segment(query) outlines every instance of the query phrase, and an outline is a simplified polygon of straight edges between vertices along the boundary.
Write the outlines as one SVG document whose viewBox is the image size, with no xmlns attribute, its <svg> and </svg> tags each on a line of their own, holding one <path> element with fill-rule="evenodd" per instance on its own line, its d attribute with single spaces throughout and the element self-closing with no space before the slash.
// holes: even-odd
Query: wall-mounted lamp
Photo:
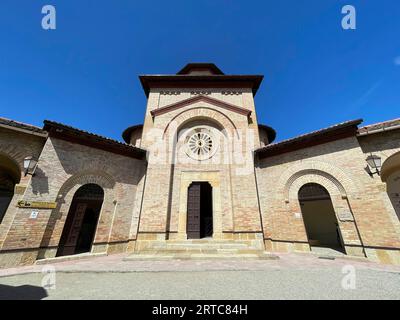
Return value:
<svg viewBox="0 0 400 320">
<path fill-rule="evenodd" d="M 366 169 L 368 173 L 371 177 L 375 174 L 376 174 L 380 175 L 381 165 L 381 157 L 374 155 L 369 155 L 366 160 L 368 165 Z"/>
<path fill-rule="evenodd" d="M 33 176 L 36 168 L 37 166 L 37 162 L 38 162 L 34 157 L 30 156 L 29 156 L 25 158 L 24 159 L 24 164 L 25 176 L 28 175 L 28 174 Z"/>
</svg>

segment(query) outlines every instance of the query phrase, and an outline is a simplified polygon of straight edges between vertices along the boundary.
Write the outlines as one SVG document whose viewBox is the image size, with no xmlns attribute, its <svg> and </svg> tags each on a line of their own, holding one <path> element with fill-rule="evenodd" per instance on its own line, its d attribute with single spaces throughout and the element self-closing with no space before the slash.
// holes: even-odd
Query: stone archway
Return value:
<svg viewBox="0 0 400 320">
<path fill-rule="evenodd" d="M 12 201 L 14 197 L 15 186 L 20 182 L 21 176 L 20 168 L 19 167 L 14 160 L 7 156 L 0 153 L 0 224 L 1 224 Z"/>
<path fill-rule="evenodd" d="M 397 152 L 385 160 L 382 166 L 381 173 L 382 182 L 386 183 L 386 188 L 387 194 L 390 200 L 390 202 L 395 212 L 398 219 L 400 220 L 400 152 Z"/>
<path fill-rule="evenodd" d="M 102 205 L 97 229 L 102 229 L 101 235 L 97 232 L 94 241 L 92 251 L 96 251 L 96 242 L 107 243 L 112 230 L 113 216 L 115 212 L 116 198 L 117 192 L 115 179 L 110 175 L 103 171 L 83 171 L 72 176 L 64 182 L 57 195 L 57 207 L 51 212 L 41 243 L 41 251 L 38 258 L 50 258 L 56 255 L 61 238 L 61 235 L 67 219 L 67 215 L 71 208 L 74 196 L 78 189 L 83 186 L 89 184 L 95 184 L 102 188 L 104 192 L 104 200 Z M 107 248 L 101 248 L 102 252 Z"/>
<path fill-rule="evenodd" d="M 324 187 L 319 184 L 313 183 L 307 183 L 301 187 L 298 193 L 298 197 L 309 244 L 311 248 L 327 248 L 342 252 L 343 250 L 342 236 L 340 232 L 339 226 L 333 206 L 329 192 Z"/>
<path fill-rule="evenodd" d="M 225 114 L 213 108 L 206 106 L 199 106 L 186 110 L 182 111 L 171 119 L 170 119 L 164 129 L 163 135 L 163 139 L 170 137 L 175 135 L 179 129 L 187 123 L 192 121 L 195 119 L 208 119 L 216 123 L 221 127 L 223 132 L 227 134 L 231 134 L 233 136 L 239 137 L 236 126 L 232 120 Z"/>
<path fill-rule="evenodd" d="M 231 173 L 228 166 L 232 161 L 232 147 L 230 144 L 229 133 L 233 137 L 237 133 L 236 129 L 227 116 L 213 109 L 205 107 L 199 107 L 181 112 L 175 119 L 174 122 L 170 122 L 164 133 L 164 138 L 171 141 L 165 145 L 172 146 L 170 154 L 171 158 L 170 174 L 168 208 L 168 213 L 166 222 L 168 231 L 173 230 L 169 235 L 169 239 L 177 238 L 182 239 L 187 239 L 186 226 L 186 209 L 178 209 L 188 205 L 186 203 L 182 205 L 182 201 L 187 201 L 188 187 L 193 181 L 208 182 L 212 185 L 213 220 L 213 232 L 212 236 L 214 239 L 222 237 L 222 217 L 220 217 L 221 208 L 224 204 L 225 199 L 219 196 L 221 191 L 219 183 L 220 179 L 219 176 L 222 172 L 224 180 L 231 181 Z M 188 154 L 186 139 L 190 137 L 194 130 L 205 130 L 210 133 L 214 144 L 219 145 L 211 157 L 206 157 L 201 163 Z M 233 226 L 233 214 L 230 212 L 224 216 L 224 225 L 229 225 Z M 222 187 L 230 194 L 231 185 L 227 184 Z M 186 181 L 186 177 L 193 173 L 193 177 Z M 214 205 L 215 200 L 219 203 Z M 194 171 L 189 173 L 189 169 Z M 210 175 L 210 179 L 206 178 Z"/>
<path fill-rule="evenodd" d="M 300 189 L 305 185 L 311 183 L 321 185 L 329 194 L 335 216 L 338 224 L 338 228 L 344 248 L 345 253 L 355 255 L 364 256 L 362 245 L 357 227 L 352 210 L 349 203 L 347 190 L 342 182 L 342 177 L 340 181 L 330 173 L 315 169 L 304 169 L 292 174 L 287 180 L 282 189 L 287 206 L 289 210 L 300 213 L 302 211 L 298 197 Z M 355 188 L 347 180 L 346 187 Z M 307 239 L 305 225 L 303 238 Z M 352 191 L 355 192 L 354 188 Z"/>
<path fill-rule="evenodd" d="M 86 252 L 90 252 L 92 247 L 103 201 L 104 199 L 104 190 L 96 184 L 85 184 L 78 189 L 75 193 L 69 210 L 63 230 L 58 248 L 57 256 L 71 255 Z"/>
</svg>

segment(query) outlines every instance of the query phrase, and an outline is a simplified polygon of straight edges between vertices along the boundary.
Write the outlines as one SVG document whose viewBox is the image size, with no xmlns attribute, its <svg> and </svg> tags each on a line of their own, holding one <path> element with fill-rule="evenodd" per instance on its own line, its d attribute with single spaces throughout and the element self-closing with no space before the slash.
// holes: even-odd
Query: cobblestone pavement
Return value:
<svg viewBox="0 0 400 320">
<path fill-rule="evenodd" d="M 79 299 L 252 299 L 400 299 L 400 266 L 385 265 L 359 260 L 340 258 L 333 260 L 321 259 L 312 254 L 279 254 L 280 260 L 212 261 L 123 261 L 124 255 L 116 255 L 55 263 L 56 279 L 56 290 L 44 290 L 41 286 L 45 276 L 42 272 L 44 265 L 40 265 L 0 270 L 0 299 L 14 298 Z M 355 272 L 355 289 L 345 290 L 342 286 L 345 275 L 343 267 L 350 265 Z"/>
</svg>

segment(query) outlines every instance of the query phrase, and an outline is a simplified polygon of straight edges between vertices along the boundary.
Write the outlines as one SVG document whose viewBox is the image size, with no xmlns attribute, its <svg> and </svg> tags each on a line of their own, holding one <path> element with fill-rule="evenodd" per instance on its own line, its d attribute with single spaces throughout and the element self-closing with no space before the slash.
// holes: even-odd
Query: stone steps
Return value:
<svg viewBox="0 0 400 320">
<path fill-rule="evenodd" d="M 245 244 L 218 244 L 214 245 L 208 244 L 204 245 L 200 244 L 167 244 L 165 245 L 154 245 L 150 248 L 156 249 L 154 250 L 159 250 L 166 249 L 164 250 L 173 249 L 178 250 L 191 248 L 189 249 L 242 249 L 251 248 L 253 247 Z"/>
<path fill-rule="evenodd" d="M 126 261 L 155 260 L 195 260 L 246 259 L 255 259 L 270 260 L 279 259 L 279 257 L 265 252 L 263 242 L 259 240 L 223 240 L 201 239 L 199 240 L 173 240 L 157 241 L 143 240 L 137 243 L 134 253 L 124 259 Z"/>
<path fill-rule="evenodd" d="M 210 249 L 254 249 L 263 250 L 264 248 L 262 242 L 256 240 L 242 241 L 228 241 L 218 240 L 214 241 L 206 240 L 190 240 L 184 241 L 169 240 L 165 241 L 142 241 L 136 246 L 136 251 L 141 251 L 150 249 L 159 250 L 167 250 L 171 249 L 176 250 L 182 250 L 191 249 L 195 250 Z"/>
<path fill-rule="evenodd" d="M 146 249 L 133 253 L 136 254 L 186 254 L 198 254 L 196 253 L 203 254 L 260 254 L 265 252 L 262 250 L 252 248 L 230 249 L 221 249 L 217 248 L 213 249 L 203 248 L 175 248 L 159 249 L 154 248 L 150 249 Z"/>
<path fill-rule="evenodd" d="M 144 254 L 133 254 L 123 259 L 125 261 L 152 261 L 175 260 L 245 260 L 249 259 L 262 260 L 277 260 L 280 258 L 278 256 L 266 253 L 262 253 L 256 254 L 257 253 L 237 254 L 208 253 L 194 253 L 190 254 L 186 253 L 174 254 L 161 253 L 153 254 Z"/>
</svg>

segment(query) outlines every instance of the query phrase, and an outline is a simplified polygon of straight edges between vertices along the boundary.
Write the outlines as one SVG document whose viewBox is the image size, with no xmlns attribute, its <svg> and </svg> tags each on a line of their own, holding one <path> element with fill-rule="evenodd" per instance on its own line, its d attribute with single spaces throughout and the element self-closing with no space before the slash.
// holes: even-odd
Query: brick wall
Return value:
<svg viewBox="0 0 400 320">
<path fill-rule="evenodd" d="M 20 180 L 16 187 L 14 196 L 9 206 L 6 214 L 0 226 L 0 249 L 1 249 L 3 242 L 10 227 L 14 219 L 14 217 L 17 211 L 16 206 L 17 202 L 22 199 L 24 193 L 27 186 L 30 183 L 31 175 L 24 176 L 23 162 L 25 157 L 32 156 L 38 159 L 46 139 L 45 137 L 38 136 L 4 128 L 0 128 L 0 154 L 13 162 L 20 172 Z"/>
<path fill-rule="evenodd" d="M 140 224 L 140 232 L 164 233 L 168 230 L 174 232 L 178 229 L 179 205 L 181 200 L 181 178 L 182 172 L 193 171 L 211 171 L 220 173 L 221 181 L 221 195 L 219 201 L 223 215 L 222 219 L 224 232 L 252 232 L 261 231 L 261 227 L 253 165 L 252 150 L 259 146 L 258 130 L 253 98 L 251 90 L 247 89 L 234 90 L 222 89 L 180 89 L 168 90 L 159 89 L 150 91 L 143 131 L 142 146 L 150 151 L 149 165 Z M 204 161 L 200 164 L 194 163 L 183 164 L 172 161 L 179 149 L 175 144 L 177 133 L 183 126 L 190 127 L 191 123 L 202 124 L 214 123 L 225 137 L 226 141 L 230 147 L 224 150 L 222 154 L 213 156 L 214 160 L 218 156 L 228 158 L 228 162 L 216 163 Z M 205 102 L 197 102 L 155 117 L 151 116 L 150 111 L 198 95 L 199 93 L 253 111 L 250 120 L 245 116 Z M 246 145 L 246 137 L 248 129 L 252 129 L 253 138 L 250 143 Z M 153 148 L 155 141 L 159 143 L 160 148 L 155 152 Z M 241 146 L 240 150 L 233 147 L 233 142 Z M 166 159 L 160 164 L 160 154 Z"/>
<path fill-rule="evenodd" d="M 95 248 L 97 244 L 104 250 L 108 250 L 104 244 L 117 243 L 123 243 L 127 244 L 128 240 L 136 238 L 136 232 L 139 213 L 141 196 L 136 193 L 137 187 L 141 185 L 145 174 L 145 162 L 116 154 L 52 138 L 48 138 L 40 156 L 37 169 L 22 199 L 32 201 L 57 202 L 57 209 L 39 209 L 38 219 L 30 219 L 31 210 L 19 208 L 8 231 L 3 244 L 3 251 L 23 249 L 42 249 L 44 256 L 54 256 L 64 225 L 73 196 L 77 189 L 81 186 L 88 183 L 95 183 L 102 187 L 105 193 L 103 205 L 101 211 L 94 242 Z M 49 254 L 45 253 L 47 248 L 51 250 Z"/>
<path fill-rule="evenodd" d="M 400 147 L 400 139 L 394 137 L 390 138 L 377 135 L 373 137 L 360 138 L 360 143 L 356 137 L 352 137 L 263 159 L 259 161 L 256 167 L 264 231 L 265 237 L 273 242 L 286 242 L 290 248 L 295 242 L 308 243 L 297 195 L 298 191 L 303 184 L 310 183 L 319 183 L 329 191 L 346 245 L 350 248 L 363 245 L 374 249 L 387 248 L 396 250 L 400 249 L 400 233 L 399 223 L 394 218 L 393 210 L 387 206 L 388 198 L 385 187 L 379 176 L 370 177 L 365 170 L 367 154 L 365 150 L 377 149 L 382 154 L 392 154 Z M 341 219 L 343 214 L 354 218 Z"/>
</svg>

